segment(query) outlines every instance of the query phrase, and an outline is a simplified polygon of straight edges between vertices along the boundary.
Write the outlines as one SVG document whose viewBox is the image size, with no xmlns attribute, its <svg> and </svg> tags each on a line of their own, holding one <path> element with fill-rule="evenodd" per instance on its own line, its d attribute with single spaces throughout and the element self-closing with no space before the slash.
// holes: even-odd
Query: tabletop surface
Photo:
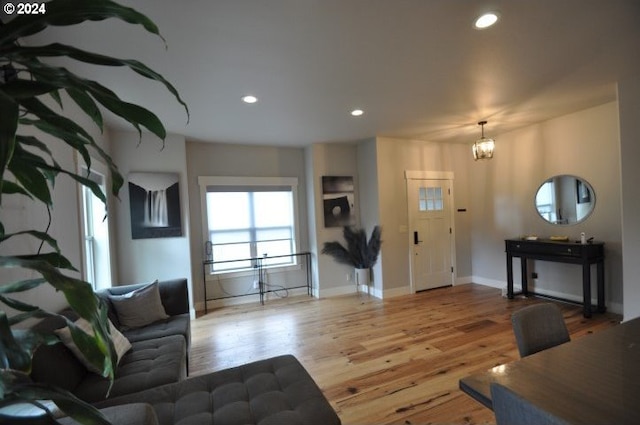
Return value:
<svg viewBox="0 0 640 425">
<path fill-rule="evenodd" d="M 495 367 L 487 372 L 460 379 L 460 389 L 491 409 L 490 382 L 498 382 L 510 388 L 534 404 L 574 424 L 612 423 L 619 424 L 637 424 L 640 420 L 640 317 L 608 329 L 535 354 L 511 363 Z"/>
</svg>

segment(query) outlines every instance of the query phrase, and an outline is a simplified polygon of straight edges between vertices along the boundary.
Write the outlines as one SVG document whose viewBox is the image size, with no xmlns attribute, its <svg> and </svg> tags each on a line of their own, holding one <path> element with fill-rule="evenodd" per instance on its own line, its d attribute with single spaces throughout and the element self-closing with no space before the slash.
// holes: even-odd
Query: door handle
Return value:
<svg viewBox="0 0 640 425">
<path fill-rule="evenodd" d="M 414 231 L 414 245 L 418 245 L 421 242 L 423 241 L 419 240 L 418 233 L 417 231 Z"/>
</svg>

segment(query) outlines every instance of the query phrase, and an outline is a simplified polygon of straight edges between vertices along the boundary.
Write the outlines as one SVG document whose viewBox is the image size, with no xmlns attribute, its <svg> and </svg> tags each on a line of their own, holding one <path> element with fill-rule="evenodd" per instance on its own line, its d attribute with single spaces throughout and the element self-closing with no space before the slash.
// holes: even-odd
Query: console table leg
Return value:
<svg viewBox="0 0 640 425">
<path fill-rule="evenodd" d="M 507 295 L 508 299 L 513 299 L 514 297 L 513 278 L 513 259 L 512 255 L 508 254 L 507 254 L 506 258 L 507 266 Z"/>
<path fill-rule="evenodd" d="M 591 280 L 590 275 L 591 269 L 590 264 L 586 263 L 583 266 L 583 315 L 586 319 L 591 317 Z"/>
<path fill-rule="evenodd" d="M 528 273 L 527 268 L 527 259 L 523 257 L 520 258 L 521 262 L 521 278 L 522 292 L 525 297 L 528 296 L 528 281 L 527 277 Z"/>
<path fill-rule="evenodd" d="M 606 312 L 605 299 L 604 274 L 604 261 L 597 262 L 597 304 L 598 312 L 602 313 Z"/>
</svg>

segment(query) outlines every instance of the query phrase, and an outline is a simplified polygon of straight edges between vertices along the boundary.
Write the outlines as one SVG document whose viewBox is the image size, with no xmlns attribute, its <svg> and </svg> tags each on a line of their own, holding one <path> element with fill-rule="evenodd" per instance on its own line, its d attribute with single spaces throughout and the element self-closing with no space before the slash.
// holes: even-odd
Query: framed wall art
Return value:
<svg viewBox="0 0 640 425">
<path fill-rule="evenodd" d="M 356 224 L 355 194 L 354 191 L 354 181 L 352 176 L 322 176 L 323 205 L 324 215 L 324 223 L 325 227 L 335 227 L 352 226 Z"/>
<path fill-rule="evenodd" d="M 135 172 L 128 175 L 128 182 L 131 222 L 132 239 L 176 237 L 182 236 L 181 209 L 179 187 L 179 173 L 167 173 Z"/>
</svg>

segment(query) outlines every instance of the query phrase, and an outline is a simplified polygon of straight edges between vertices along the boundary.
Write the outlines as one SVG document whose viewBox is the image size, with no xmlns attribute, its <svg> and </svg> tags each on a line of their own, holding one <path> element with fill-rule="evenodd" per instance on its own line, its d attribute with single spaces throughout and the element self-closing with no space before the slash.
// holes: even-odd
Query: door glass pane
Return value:
<svg viewBox="0 0 640 425">
<path fill-rule="evenodd" d="M 421 187 L 420 186 L 418 195 L 419 203 L 419 211 L 426 211 L 428 210 L 427 201 L 428 198 L 427 193 L 427 188 Z"/>
<path fill-rule="evenodd" d="M 441 187 L 424 187 L 419 189 L 419 211 L 442 211 L 444 206 L 443 205 L 443 193 Z"/>
</svg>

